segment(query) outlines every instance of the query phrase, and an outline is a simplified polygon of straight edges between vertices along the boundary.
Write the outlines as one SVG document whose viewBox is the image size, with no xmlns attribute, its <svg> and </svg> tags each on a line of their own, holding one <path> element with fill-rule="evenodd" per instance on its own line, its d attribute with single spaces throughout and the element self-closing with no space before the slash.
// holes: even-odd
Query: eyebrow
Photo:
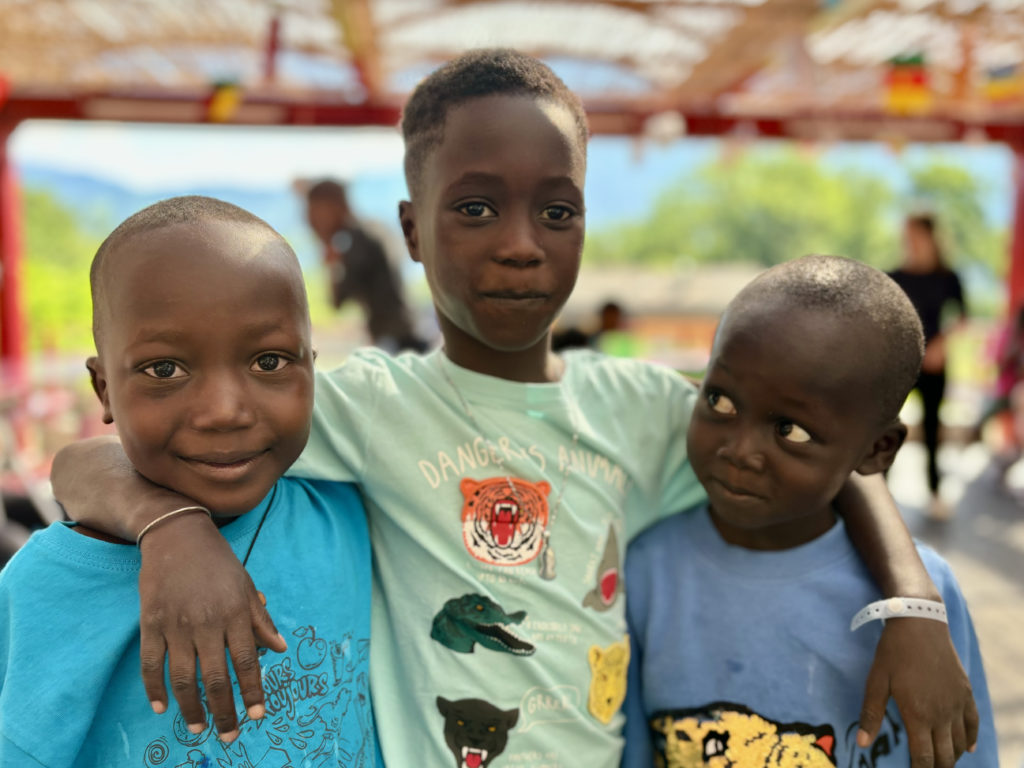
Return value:
<svg viewBox="0 0 1024 768">
<path fill-rule="evenodd" d="M 156 330 L 147 333 L 147 329 L 143 326 L 132 341 L 133 344 L 157 343 L 175 344 L 187 338 L 186 334 L 176 329 Z M 257 322 L 239 326 L 238 330 L 240 334 L 249 337 L 263 337 L 282 330 L 283 322 L 279 320 L 271 321 Z"/>
<path fill-rule="evenodd" d="M 490 184 L 505 185 L 505 178 L 499 174 L 480 171 L 469 171 L 459 177 L 449 185 L 448 189 L 454 189 L 467 184 Z M 569 175 L 543 177 L 540 182 L 540 186 L 551 187 L 563 184 L 568 184 L 576 188 L 576 183 Z"/>
</svg>

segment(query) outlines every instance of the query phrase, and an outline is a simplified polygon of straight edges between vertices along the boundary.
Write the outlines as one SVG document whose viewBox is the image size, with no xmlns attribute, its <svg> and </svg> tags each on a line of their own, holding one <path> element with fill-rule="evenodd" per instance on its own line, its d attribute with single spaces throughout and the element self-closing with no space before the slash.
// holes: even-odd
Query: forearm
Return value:
<svg viewBox="0 0 1024 768">
<path fill-rule="evenodd" d="M 885 596 L 902 596 L 941 600 L 941 596 L 926 571 L 898 509 L 881 475 L 864 476 L 854 475 L 845 485 L 836 501 L 838 510 L 845 518 L 847 533 L 877 584 Z"/>
<path fill-rule="evenodd" d="M 128 459 L 116 437 L 100 437 L 77 442 L 63 448 L 55 457 L 51 471 L 51 479 L 54 495 L 71 519 L 95 529 L 133 542 L 147 524 L 168 511 L 192 503 L 189 499 L 150 482 L 139 474 Z"/>
</svg>

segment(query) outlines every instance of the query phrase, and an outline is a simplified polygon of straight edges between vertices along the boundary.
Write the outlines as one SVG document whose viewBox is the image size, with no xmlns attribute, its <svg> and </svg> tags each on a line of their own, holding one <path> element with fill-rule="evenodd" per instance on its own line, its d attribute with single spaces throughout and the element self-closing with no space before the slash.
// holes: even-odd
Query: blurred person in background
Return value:
<svg viewBox="0 0 1024 768">
<path fill-rule="evenodd" d="M 956 273 L 946 263 L 937 236 L 937 221 L 931 214 L 913 214 L 906 218 L 904 226 L 904 254 L 900 267 L 889 273 L 909 297 L 920 317 L 923 326 L 926 348 L 916 388 L 921 396 L 923 410 L 922 421 L 923 438 L 927 454 L 927 471 L 931 500 L 929 512 L 935 518 L 946 518 L 951 513 L 938 495 L 940 477 L 937 462 L 940 423 L 939 410 L 944 394 L 946 382 L 946 336 L 949 328 L 942 325 L 950 306 L 960 322 L 967 316 L 961 283 Z"/>
<path fill-rule="evenodd" d="M 336 309 L 349 299 L 356 300 L 364 310 L 368 332 L 373 344 L 392 353 L 404 350 L 425 351 L 428 345 L 415 334 L 399 276 L 390 263 L 383 243 L 362 226 L 349 207 L 345 185 L 335 180 L 327 179 L 312 184 L 306 192 L 308 223 L 324 247 L 325 262 L 328 267 L 332 305 Z"/>
</svg>

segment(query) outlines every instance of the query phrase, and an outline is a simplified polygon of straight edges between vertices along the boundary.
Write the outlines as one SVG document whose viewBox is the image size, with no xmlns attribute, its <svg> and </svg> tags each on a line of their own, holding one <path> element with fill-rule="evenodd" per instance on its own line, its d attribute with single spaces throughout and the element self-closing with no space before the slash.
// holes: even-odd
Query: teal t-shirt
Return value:
<svg viewBox="0 0 1024 768">
<path fill-rule="evenodd" d="M 687 462 L 685 436 L 697 391 L 677 373 L 659 366 L 582 351 L 565 355 L 566 373 L 558 384 L 524 384 L 478 374 L 455 366 L 440 352 L 394 357 L 366 349 L 332 372 L 318 375 L 313 434 L 292 474 L 358 482 L 367 505 L 374 556 L 371 686 L 385 763 L 396 766 L 559 768 L 618 766 L 622 748 L 623 702 L 629 655 L 622 576 L 624 547 L 631 536 L 661 517 L 702 502 L 704 494 Z"/>
<path fill-rule="evenodd" d="M 59 522 L 35 534 L 0 573 L 0 768 L 204 768 L 357 766 L 367 768 L 380 765 L 368 688 L 371 564 L 365 512 L 356 489 L 352 485 L 282 479 L 258 507 L 220 529 L 238 557 L 249 556 L 246 568 L 264 591 L 278 627 L 290 646 L 284 654 L 268 652 L 260 657 L 267 715 L 254 722 L 239 711 L 239 738 L 229 746 L 217 738 L 211 717 L 199 734 L 190 733 L 173 699 L 166 715 L 153 715 L 139 673 L 140 652 L 138 582 L 141 558 L 137 548 L 85 537 Z M 235 704 L 242 708 L 234 678 Z"/>
</svg>

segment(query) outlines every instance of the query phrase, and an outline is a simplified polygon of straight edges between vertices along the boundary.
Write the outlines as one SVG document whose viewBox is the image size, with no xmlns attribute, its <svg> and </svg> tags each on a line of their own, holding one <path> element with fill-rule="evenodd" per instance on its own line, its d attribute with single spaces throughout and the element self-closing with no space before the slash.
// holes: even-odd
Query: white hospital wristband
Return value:
<svg viewBox="0 0 1024 768">
<path fill-rule="evenodd" d="M 943 603 L 925 599 L 901 597 L 894 597 L 871 603 L 858 612 L 852 619 L 850 630 L 854 631 L 864 624 L 877 619 L 884 620 L 890 618 L 926 618 L 948 623 L 946 609 Z"/>
</svg>

